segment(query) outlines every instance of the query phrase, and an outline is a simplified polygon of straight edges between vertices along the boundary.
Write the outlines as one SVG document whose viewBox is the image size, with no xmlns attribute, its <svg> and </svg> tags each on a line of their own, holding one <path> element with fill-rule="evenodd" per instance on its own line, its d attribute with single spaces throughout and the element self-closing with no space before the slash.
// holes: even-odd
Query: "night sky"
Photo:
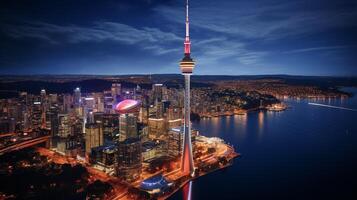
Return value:
<svg viewBox="0 0 357 200">
<path fill-rule="evenodd" d="M 53 0 L 33 1 L 2 0 L 0 4 L 0 74 L 138 74 L 179 73 L 178 62 L 183 56 L 184 18 L 184 0 L 123 0 L 111 1 Z M 280 0 L 190 0 L 192 57 L 198 62 L 194 74 L 226 75 L 275 74 L 308 75 L 335 75 L 340 76 L 357 75 L 357 0 L 298 0 L 294 1 Z"/>
</svg>

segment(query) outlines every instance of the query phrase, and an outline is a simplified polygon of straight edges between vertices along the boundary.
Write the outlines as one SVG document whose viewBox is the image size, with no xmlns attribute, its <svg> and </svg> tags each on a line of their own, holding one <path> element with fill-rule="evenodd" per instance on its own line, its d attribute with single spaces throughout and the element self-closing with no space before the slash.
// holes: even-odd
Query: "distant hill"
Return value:
<svg viewBox="0 0 357 200">
<path fill-rule="evenodd" d="M 169 87 L 174 87 L 176 88 L 183 87 L 184 81 L 182 74 L 154 74 L 152 75 L 122 75 L 108 76 L 102 75 L 98 76 L 92 75 L 40 75 L 18 76 L 0 76 L 0 96 L 4 96 L 8 97 L 14 95 L 19 91 L 24 91 L 38 95 L 41 89 L 45 89 L 49 93 L 72 93 L 75 87 L 80 87 L 83 92 L 96 92 L 110 89 L 112 82 L 120 82 L 124 88 L 132 88 L 138 85 L 142 88 L 147 89 L 151 88 L 153 83 L 162 83 Z M 253 80 L 276 79 L 280 80 L 289 85 L 312 85 L 324 88 L 335 87 L 357 86 L 357 77 L 338 77 L 316 76 L 301 76 L 279 75 L 252 75 L 238 76 L 216 75 L 192 75 L 192 87 L 209 87 L 214 86 L 215 81 Z"/>
</svg>

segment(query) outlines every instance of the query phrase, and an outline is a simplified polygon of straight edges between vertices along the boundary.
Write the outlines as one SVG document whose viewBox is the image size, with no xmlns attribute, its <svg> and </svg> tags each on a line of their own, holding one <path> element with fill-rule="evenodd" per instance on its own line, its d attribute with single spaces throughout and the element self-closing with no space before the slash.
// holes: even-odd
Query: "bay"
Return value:
<svg viewBox="0 0 357 200">
<path fill-rule="evenodd" d="M 236 151 L 240 153 L 242 157 L 235 159 L 233 166 L 196 179 L 192 183 L 191 192 L 193 200 L 204 199 L 356 199 L 357 171 L 357 115 L 356 111 L 310 105 L 309 102 L 357 109 L 357 88 L 346 88 L 345 90 L 354 93 L 353 97 L 346 99 L 303 100 L 289 99 L 283 100 L 291 107 L 287 110 L 282 112 L 254 112 L 246 115 L 242 115 L 205 119 L 193 124 L 194 129 L 200 130 L 200 134 L 211 137 L 219 137 L 235 147 Z M 182 190 L 178 192 L 169 199 L 184 199 Z"/>
</svg>

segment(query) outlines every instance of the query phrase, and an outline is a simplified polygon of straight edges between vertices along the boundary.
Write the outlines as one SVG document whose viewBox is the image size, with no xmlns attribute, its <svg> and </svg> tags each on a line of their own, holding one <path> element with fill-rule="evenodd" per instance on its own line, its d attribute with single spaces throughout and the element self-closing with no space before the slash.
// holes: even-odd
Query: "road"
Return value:
<svg viewBox="0 0 357 200">
<path fill-rule="evenodd" d="M 30 139 L 17 142 L 13 143 L 12 144 L 1 148 L 0 151 L 0 155 L 6 153 L 13 151 L 18 150 L 25 148 L 31 147 L 41 143 L 47 142 L 49 141 L 51 136 L 40 136 L 42 137 L 38 137 Z"/>
<path fill-rule="evenodd" d="M 167 178 L 172 181 L 174 181 L 186 175 L 181 172 L 179 167 L 173 171 L 167 172 L 160 170 L 154 173 L 148 173 L 143 170 L 142 178 L 132 183 L 127 183 L 122 181 L 116 177 L 110 176 L 104 172 L 89 166 L 89 164 L 85 162 L 79 162 L 73 158 L 61 155 L 52 151 L 48 149 L 42 148 L 37 148 L 38 152 L 42 155 L 46 156 L 51 160 L 56 163 L 63 164 L 67 163 L 72 165 L 81 164 L 86 167 L 90 175 L 89 180 L 90 182 L 94 182 L 96 180 L 100 180 L 104 182 L 107 182 L 113 186 L 113 190 L 107 197 L 107 199 L 112 200 L 121 200 L 130 199 L 128 191 L 129 187 L 139 187 L 141 182 L 146 179 L 161 173 L 163 173 L 163 176 Z M 217 158 L 221 157 L 225 157 L 229 160 L 239 155 L 235 153 L 233 148 L 230 146 L 222 143 L 217 145 L 216 151 L 208 155 L 203 156 L 198 159 L 195 159 L 195 164 L 203 162 L 209 164 L 217 161 Z M 179 161 L 175 162 L 175 166 L 179 166 Z M 203 173 L 198 175 L 201 176 L 207 173 Z M 223 168 L 227 166 L 223 166 L 219 168 Z"/>
<path fill-rule="evenodd" d="M 110 176 L 104 172 L 89 166 L 90 165 L 84 162 L 81 162 L 71 157 L 64 156 L 45 148 L 38 147 L 37 150 L 40 154 L 45 156 L 51 161 L 60 164 L 70 164 L 73 166 L 79 164 L 83 165 L 88 170 L 89 176 L 89 182 L 91 183 L 97 180 L 101 180 L 100 181 L 109 183 L 113 188 L 113 192 L 111 192 L 107 198 L 109 200 L 113 200 L 124 199 L 128 193 L 128 190 L 129 186 L 124 183 L 119 179 L 116 177 Z"/>
</svg>

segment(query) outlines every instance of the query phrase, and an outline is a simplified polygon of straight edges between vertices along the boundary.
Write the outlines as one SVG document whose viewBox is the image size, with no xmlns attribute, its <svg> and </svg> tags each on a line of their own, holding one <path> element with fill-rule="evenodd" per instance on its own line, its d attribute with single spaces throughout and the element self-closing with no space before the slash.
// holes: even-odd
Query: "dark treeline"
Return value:
<svg viewBox="0 0 357 200">
<path fill-rule="evenodd" d="M 25 149 L 0 156 L 0 194 L 4 194 L 8 197 L 13 197 L 13 199 L 64 199 L 68 200 L 75 199 L 85 199 L 89 197 L 101 198 L 112 189 L 111 185 L 100 181 L 96 181 L 90 184 L 88 180 L 89 174 L 86 168 L 80 165 L 72 166 L 68 164 L 58 164 L 48 161 L 46 157 L 40 155 L 32 149 Z"/>
</svg>

